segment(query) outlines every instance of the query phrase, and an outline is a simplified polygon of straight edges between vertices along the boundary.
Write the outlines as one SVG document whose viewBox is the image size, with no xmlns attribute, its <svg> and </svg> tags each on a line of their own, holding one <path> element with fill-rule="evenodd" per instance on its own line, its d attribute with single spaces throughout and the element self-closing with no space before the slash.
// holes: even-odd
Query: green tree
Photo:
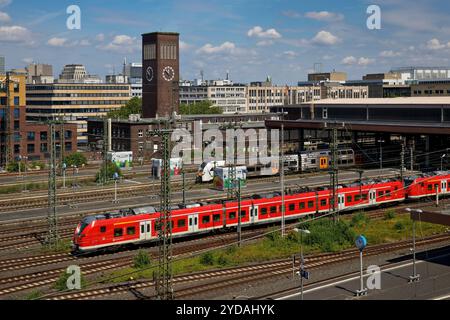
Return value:
<svg viewBox="0 0 450 320">
<path fill-rule="evenodd" d="M 108 118 L 118 119 L 128 119 L 131 114 L 138 114 L 142 115 L 142 99 L 138 97 L 133 97 L 133 98 L 129 100 L 126 104 L 119 109 L 110 111 L 107 115 Z"/>
<path fill-rule="evenodd" d="M 73 153 L 66 157 L 65 157 L 64 161 L 69 169 L 72 165 L 79 167 L 80 167 L 87 164 L 87 159 L 84 154 L 77 152 L 75 153 Z"/>
<path fill-rule="evenodd" d="M 181 104 L 180 107 L 180 114 L 185 115 L 191 115 L 212 114 L 222 114 L 223 110 L 219 107 L 215 106 L 213 106 L 212 102 L 208 100 L 204 100 L 206 101 L 197 102 L 192 104 Z"/>
<path fill-rule="evenodd" d="M 108 182 L 109 181 L 113 179 L 113 177 L 114 173 L 118 173 L 119 177 L 122 177 L 122 173 L 119 167 L 115 164 L 111 162 L 108 162 L 106 166 L 106 176 L 105 173 L 105 166 L 102 166 L 98 173 L 97 171 L 96 178 L 96 182 L 102 182 L 104 178 L 105 176 Z"/>
</svg>

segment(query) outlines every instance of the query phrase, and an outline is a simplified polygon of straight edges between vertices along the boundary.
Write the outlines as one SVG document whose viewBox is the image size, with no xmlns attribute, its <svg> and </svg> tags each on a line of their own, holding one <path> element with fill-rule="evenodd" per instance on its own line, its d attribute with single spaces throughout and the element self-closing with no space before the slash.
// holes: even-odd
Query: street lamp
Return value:
<svg viewBox="0 0 450 320">
<path fill-rule="evenodd" d="M 304 266 L 303 247 L 303 234 L 307 234 L 306 235 L 310 234 L 310 231 L 306 229 L 301 229 L 295 228 L 292 230 L 300 234 L 301 250 L 301 254 L 300 258 L 301 258 L 300 265 L 300 269 L 301 289 L 301 300 L 303 300 L 303 278 L 309 278 L 309 273 L 305 272 Z"/>
<path fill-rule="evenodd" d="M 420 274 L 417 274 L 416 267 L 416 245 L 415 234 L 416 234 L 415 227 L 416 221 L 413 219 L 413 249 L 412 247 L 413 255 L 413 275 L 409 277 L 409 282 L 416 282 L 420 280 Z M 419 215 L 423 213 L 423 211 L 419 209 L 415 209 L 407 208 L 404 210 L 410 213 L 414 212 L 419 214 Z"/>
<path fill-rule="evenodd" d="M 443 159 L 448 155 L 444 154 L 443 154 L 440 159 L 441 161 L 441 165 L 440 168 L 442 172 L 443 170 Z"/>
<path fill-rule="evenodd" d="M 67 188 L 66 187 L 66 172 L 67 164 L 65 163 L 62 164 L 63 174 L 63 189 Z"/>
</svg>

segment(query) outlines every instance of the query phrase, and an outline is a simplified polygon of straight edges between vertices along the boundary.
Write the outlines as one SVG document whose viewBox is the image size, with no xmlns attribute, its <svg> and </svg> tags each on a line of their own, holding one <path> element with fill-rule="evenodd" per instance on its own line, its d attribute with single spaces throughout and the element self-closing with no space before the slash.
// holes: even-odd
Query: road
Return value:
<svg viewBox="0 0 450 320">
<path fill-rule="evenodd" d="M 64 206 L 58 206 L 58 216 L 79 214 L 89 212 L 103 210 L 105 211 L 139 206 L 154 205 L 159 205 L 159 200 L 156 196 L 159 192 L 159 186 L 155 186 L 154 193 L 148 195 L 135 197 L 126 199 L 119 199 L 119 204 L 112 204 L 113 194 L 109 200 L 72 204 Z M 305 186 L 312 187 L 329 185 L 329 175 L 324 172 L 319 175 L 302 178 L 294 177 L 286 177 L 285 188 Z M 20 220 L 40 218 L 46 217 L 48 213 L 46 208 L 39 208 L 34 209 L 0 213 L 0 221 Z M 242 190 L 243 194 L 249 194 L 266 193 L 270 191 L 279 190 L 280 186 L 278 179 L 273 182 L 263 182 L 256 180 L 249 180 L 247 186 Z M 187 201 L 194 201 L 200 199 L 204 201 L 226 195 L 226 192 L 214 190 L 206 187 L 199 189 L 195 188 L 186 192 L 186 197 Z M 375 178 L 398 175 L 398 171 L 384 168 L 382 172 L 378 169 L 376 170 L 368 170 L 363 175 L 364 178 Z M 350 183 L 360 178 L 357 173 L 345 171 L 340 173 L 339 178 L 340 183 Z M 182 199 L 182 191 L 172 192 L 172 203 L 181 203 Z"/>
<path fill-rule="evenodd" d="M 421 275 L 420 281 L 412 283 L 407 282 L 412 274 L 412 263 L 411 259 L 399 262 L 392 266 L 387 266 L 381 269 L 381 289 L 369 290 L 367 296 L 355 297 L 355 290 L 360 289 L 360 279 L 358 273 L 346 276 L 338 280 L 329 282 L 323 282 L 319 284 L 305 287 L 304 294 L 304 300 L 397 300 L 414 299 L 423 300 L 427 299 L 434 300 L 450 300 L 450 247 L 447 247 L 442 250 L 419 254 L 417 262 L 417 273 Z M 294 293 L 278 298 L 278 300 L 300 300 L 300 293 Z"/>
</svg>

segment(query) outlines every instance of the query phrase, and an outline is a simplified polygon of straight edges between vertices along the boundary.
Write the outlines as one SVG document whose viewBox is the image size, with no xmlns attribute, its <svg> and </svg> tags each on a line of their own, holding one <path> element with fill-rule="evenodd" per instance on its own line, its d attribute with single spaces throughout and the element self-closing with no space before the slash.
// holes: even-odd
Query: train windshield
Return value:
<svg viewBox="0 0 450 320">
<path fill-rule="evenodd" d="M 81 222 L 80 229 L 78 234 L 81 235 L 85 228 L 91 223 L 93 223 L 91 222 L 97 219 L 94 217 L 85 217 Z"/>
</svg>

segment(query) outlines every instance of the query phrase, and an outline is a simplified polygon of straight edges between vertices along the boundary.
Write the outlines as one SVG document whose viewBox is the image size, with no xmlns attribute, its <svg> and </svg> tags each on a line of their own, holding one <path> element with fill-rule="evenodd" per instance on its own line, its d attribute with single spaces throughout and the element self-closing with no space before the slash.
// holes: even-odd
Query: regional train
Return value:
<svg viewBox="0 0 450 320">
<path fill-rule="evenodd" d="M 187 237 L 236 227 L 238 223 L 238 214 L 241 214 L 241 223 L 244 227 L 253 225 L 274 223 L 281 220 L 281 204 L 282 198 L 280 192 L 255 196 L 241 201 L 241 209 L 238 213 L 238 202 L 208 203 L 196 203 L 183 207 L 174 205 L 171 209 L 171 223 L 173 237 Z M 160 216 L 157 208 L 151 207 L 145 207 L 86 217 L 77 225 L 73 238 L 73 252 L 77 253 L 101 251 L 108 249 L 115 249 L 128 245 L 137 245 L 158 240 L 157 222 Z M 364 182 L 346 185 L 340 185 L 336 192 L 337 210 L 343 211 L 374 207 L 387 204 L 394 204 L 410 199 L 417 199 L 450 194 L 450 172 L 438 172 L 405 178 L 403 182 L 395 179 L 387 180 L 371 180 Z M 288 193 L 285 197 L 285 217 L 287 221 L 309 215 L 318 215 L 329 212 L 332 195 L 332 190 L 323 188 L 313 190 L 307 189 L 300 191 Z"/>
<path fill-rule="evenodd" d="M 292 172 L 302 172 L 327 170 L 331 167 L 331 150 L 316 150 L 314 151 L 303 151 L 298 154 L 288 154 L 283 157 L 285 170 Z M 197 182 L 211 182 L 214 178 L 214 169 L 217 167 L 221 167 L 225 166 L 225 161 L 212 161 L 208 162 L 203 162 L 200 166 L 197 173 Z M 255 164 L 257 165 L 247 166 L 247 177 L 278 175 L 279 171 L 278 162 L 273 170 L 262 170 L 263 168 L 267 169 L 272 165 L 269 160 L 264 162 L 268 165 Z M 354 150 L 349 148 L 350 149 L 339 149 L 337 153 L 338 155 L 338 168 L 344 168 L 355 166 L 355 154 Z M 256 163 L 259 161 L 253 161 Z"/>
</svg>

